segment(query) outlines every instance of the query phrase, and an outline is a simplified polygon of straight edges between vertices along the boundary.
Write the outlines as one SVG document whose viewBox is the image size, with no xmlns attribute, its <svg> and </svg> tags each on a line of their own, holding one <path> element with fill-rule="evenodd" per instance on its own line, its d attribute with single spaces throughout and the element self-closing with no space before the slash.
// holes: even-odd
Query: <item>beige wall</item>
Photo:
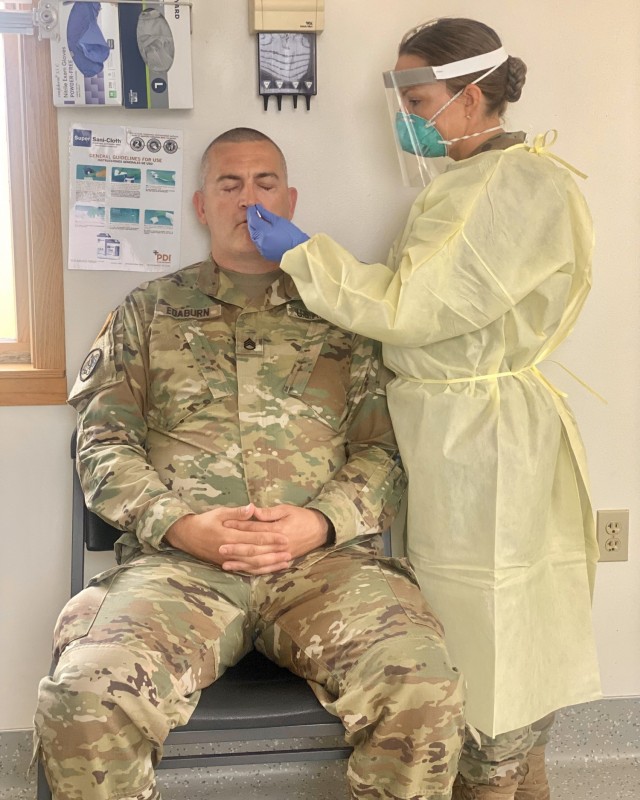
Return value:
<svg viewBox="0 0 640 800">
<path fill-rule="evenodd" d="M 534 132 L 556 127 L 560 133 L 555 151 L 590 175 L 583 187 L 595 217 L 597 236 L 594 288 L 584 314 L 558 358 L 610 400 L 605 407 L 552 364 L 545 370 L 551 379 L 568 391 L 590 455 L 595 507 L 631 508 L 630 562 L 600 567 L 596 590 L 595 621 L 606 695 L 640 695 L 640 581 L 639 508 L 640 338 L 639 246 L 640 6 L 636 1 L 566 0 L 562 3 L 524 0 L 431 0 L 326 0 L 326 28 L 318 40 L 319 93 L 309 113 L 285 100 L 282 111 L 264 111 L 256 93 L 255 41 L 248 33 L 246 0 L 195 0 L 193 50 L 196 108 L 191 112 L 59 111 L 63 207 L 67 201 L 67 133 L 70 122 L 178 126 L 185 131 L 186 187 L 193 187 L 199 153 L 214 135 L 237 124 L 258 127 L 278 140 L 288 157 L 292 182 L 301 191 L 296 220 L 307 232 L 326 230 L 366 261 L 383 259 L 414 192 L 401 187 L 379 73 L 393 65 L 396 41 L 407 28 L 437 14 L 479 16 L 500 31 L 507 49 L 526 60 L 530 73 L 521 102 L 510 112 L 510 126 Z M 75 416 L 67 407 L 0 409 L 0 643 L 0 729 L 29 727 L 37 681 L 48 667 L 50 634 L 57 613 L 67 596 L 70 511 L 70 465 L 67 447 Z M 65 276 L 68 372 L 73 377 L 106 314 L 143 277 L 139 274 L 67 272 Z M 206 239 L 192 218 L 189 189 L 184 198 L 183 265 L 206 253 Z"/>
</svg>

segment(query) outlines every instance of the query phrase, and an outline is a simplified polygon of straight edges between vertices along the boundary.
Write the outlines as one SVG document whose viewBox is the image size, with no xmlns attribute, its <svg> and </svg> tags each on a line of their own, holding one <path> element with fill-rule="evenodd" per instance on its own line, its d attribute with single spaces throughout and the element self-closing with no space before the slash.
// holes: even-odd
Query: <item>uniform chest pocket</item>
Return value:
<svg viewBox="0 0 640 800">
<path fill-rule="evenodd" d="M 224 401 L 235 394 L 235 358 L 230 331 L 221 318 L 219 305 L 209 310 L 207 319 L 174 319 L 171 314 L 156 314 L 150 349 L 150 369 L 151 377 L 149 418 L 165 430 L 171 430 L 202 409 Z"/>
<path fill-rule="evenodd" d="M 306 412 L 336 431 L 340 430 L 347 416 L 348 410 L 347 406 L 350 376 L 351 346 L 348 334 L 332 328 L 325 323 L 313 322 L 310 327 L 301 349 L 285 381 L 284 391 L 290 398 L 301 401 L 306 408 Z"/>
</svg>

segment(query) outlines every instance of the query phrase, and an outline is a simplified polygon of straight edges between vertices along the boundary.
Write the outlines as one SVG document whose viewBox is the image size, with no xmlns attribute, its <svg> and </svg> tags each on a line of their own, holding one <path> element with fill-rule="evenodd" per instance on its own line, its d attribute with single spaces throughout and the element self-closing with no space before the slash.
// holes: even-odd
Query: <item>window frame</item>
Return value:
<svg viewBox="0 0 640 800">
<path fill-rule="evenodd" d="M 0 344 L 0 406 L 61 404 L 66 402 L 67 391 L 65 365 L 62 235 L 61 223 L 59 162 L 57 121 L 52 95 L 49 43 L 37 40 L 35 35 L 3 34 L 7 75 L 7 101 L 11 197 L 18 328 L 18 343 Z"/>
</svg>

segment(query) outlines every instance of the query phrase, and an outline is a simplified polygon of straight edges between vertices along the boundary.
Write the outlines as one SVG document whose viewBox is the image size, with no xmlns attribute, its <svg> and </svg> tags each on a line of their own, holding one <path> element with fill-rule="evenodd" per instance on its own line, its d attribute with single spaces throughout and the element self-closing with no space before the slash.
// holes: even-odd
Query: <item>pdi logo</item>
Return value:
<svg viewBox="0 0 640 800">
<path fill-rule="evenodd" d="M 172 259 L 172 255 L 167 253 L 163 253 L 155 250 L 153 252 L 156 258 L 156 263 L 170 264 Z"/>
<path fill-rule="evenodd" d="M 90 147 L 92 140 L 92 134 L 91 130 L 83 129 L 73 129 L 72 144 L 73 146 L 84 147 Z"/>
</svg>

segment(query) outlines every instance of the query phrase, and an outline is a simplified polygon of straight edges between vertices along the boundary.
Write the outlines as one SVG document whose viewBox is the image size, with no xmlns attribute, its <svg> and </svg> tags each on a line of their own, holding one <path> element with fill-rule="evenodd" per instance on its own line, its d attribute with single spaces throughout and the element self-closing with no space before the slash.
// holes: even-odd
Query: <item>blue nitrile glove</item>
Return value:
<svg viewBox="0 0 640 800">
<path fill-rule="evenodd" d="M 250 235 L 257 248 L 263 257 L 270 261 L 280 261 L 284 253 L 296 246 L 308 240 L 308 236 L 288 220 L 269 211 L 257 203 L 256 205 L 247 207 L 247 219 Z"/>
<path fill-rule="evenodd" d="M 82 74 L 87 77 L 92 77 L 103 71 L 104 63 L 108 58 L 111 51 L 108 44 L 103 35 L 97 21 L 100 10 L 100 3 L 82 3 L 76 2 L 73 6 L 67 22 L 67 40 L 73 61 Z"/>
</svg>

